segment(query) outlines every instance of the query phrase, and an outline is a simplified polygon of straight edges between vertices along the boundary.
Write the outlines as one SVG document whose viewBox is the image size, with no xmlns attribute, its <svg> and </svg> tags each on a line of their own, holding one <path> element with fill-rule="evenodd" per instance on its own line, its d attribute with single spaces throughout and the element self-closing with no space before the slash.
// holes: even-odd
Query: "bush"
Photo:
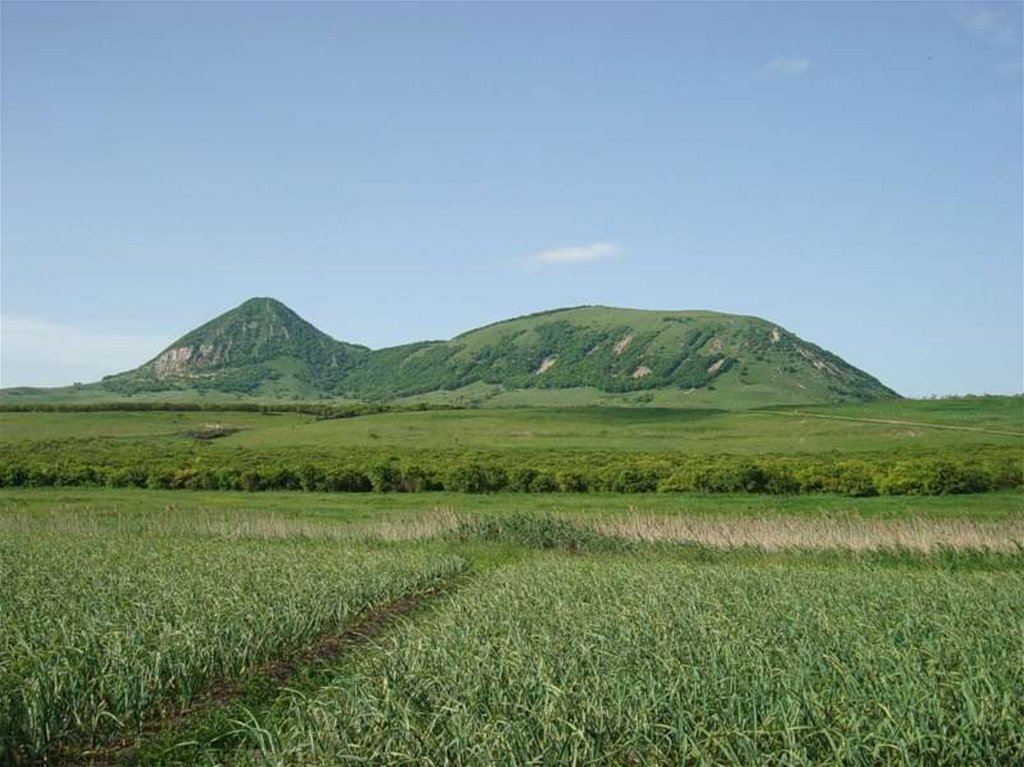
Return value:
<svg viewBox="0 0 1024 767">
<path fill-rule="evenodd" d="M 371 492 L 374 488 L 373 483 L 368 475 L 351 469 L 343 468 L 328 469 L 325 475 L 325 490 L 333 492 Z"/>
<path fill-rule="evenodd" d="M 589 489 L 586 477 L 580 471 L 558 471 L 555 478 L 559 491 L 564 492 L 585 492 Z"/>
<path fill-rule="evenodd" d="M 508 489 L 517 492 L 530 492 L 534 480 L 539 472 L 531 467 L 515 467 L 508 472 Z"/>
<path fill-rule="evenodd" d="M 628 466 L 623 468 L 611 467 L 603 473 L 602 482 L 605 489 L 615 492 L 627 493 L 650 492 L 657 489 L 659 480 L 658 473 L 653 469 L 645 467 L 634 467 Z"/>
<path fill-rule="evenodd" d="M 545 471 L 536 472 L 530 484 L 530 492 L 538 493 L 555 492 L 559 489 L 558 481 L 553 473 Z"/>
<path fill-rule="evenodd" d="M 878 494 L 875 476 L 876 471 L 874 466 L 864 461 L 856 460 L 841 460 L 836 463 L 829 481 L 824 488 L 826 491 L 853 497 L 859 497 L 874 496 Z"/>
<path fill-rule="evenodd" d="M 448 472 L 445 483 L 445 488 L 451 491 L 469 493 L 483 493 L 491 490 L 487 472 L 483 466 L 477 463 L 455 465 Z"/>
<path fill-rule="evenodd" d="M 400 489 L 402 480 L 402 473 L 398 465 L 390 461 L 375 464 L 369 468 L 368 474 L 373 492 L 392 492 Z"/>
</svg>

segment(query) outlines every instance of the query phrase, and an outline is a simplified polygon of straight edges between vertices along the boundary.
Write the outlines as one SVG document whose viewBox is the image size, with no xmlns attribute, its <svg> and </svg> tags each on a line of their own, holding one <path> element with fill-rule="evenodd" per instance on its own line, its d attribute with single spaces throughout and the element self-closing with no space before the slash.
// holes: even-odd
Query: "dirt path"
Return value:
<svg viewBox="0 0 1024 767">
<path fill-rule="evenodd" d="M 911 421 L 867 418 L 813 413 L 802 411 L 776 411 L 763 410 L 751 412 L 758 413 L 796 417 L 807 417 L 834 420 L 839 420 L 887 425 L 908 426 L 959 431 L 991 434 L 1024 438 L 1024 433 L 1011 431 L 990 429 L 979 427 L 974 427 Z"/>
<path fill-rule="evenodd" d="M 462 573 L 380 607 L 343 631 L 325 634 L 313 645 L 268 661 L 258 672 L 243 681 L 250 686 L 255 678 L 279 689 L 286 687 L 298 669 L 332 664 L 387 632 L 402 618 L 424 608 L 435 599 L 455 591 L 469 577 Z M 161 719 L 145 722 L 140 733 L 103 748 L 71 748 L 52 755 L 42 763 L 51 767 L 124 767 L 135 764 L 141 746 L 169 731 L 188 728 L 189 722 L 212 710 L 227 707 L 244 697 L 247 693 L 240 679 L 216 682 L 202 695 L 194 699 L 187 707 Z"/>
</svg>

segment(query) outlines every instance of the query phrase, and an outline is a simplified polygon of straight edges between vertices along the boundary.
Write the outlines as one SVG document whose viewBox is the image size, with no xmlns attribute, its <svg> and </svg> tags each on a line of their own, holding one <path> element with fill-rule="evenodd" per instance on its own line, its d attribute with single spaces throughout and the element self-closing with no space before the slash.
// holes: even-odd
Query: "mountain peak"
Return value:
<svg viewBox="0 0 1024 767">
<path fill-rule="evenodd" d="M 279 300 L 269 297 L 253 297 L 184 335 L 138 369 L 105 379 L 106 385 L 128 391 L 168 388 L 195 388 L 244 393 L 263 386 L 267 382 L 281 381 L 280 391 L 298 391 L 310 396 L 335 385 L 338 378 L 367 349 L 335 340 L 312 325 Z"/>
<path fill-rule="evenodd" d="M 262 296 L 264 297 L 250 297 L 238 305 L 233 311 L 269 310 L 278 312 L 283 311 L 292 314 L 296 313 L 282 302 L 276 298 Z"/>
</svg>

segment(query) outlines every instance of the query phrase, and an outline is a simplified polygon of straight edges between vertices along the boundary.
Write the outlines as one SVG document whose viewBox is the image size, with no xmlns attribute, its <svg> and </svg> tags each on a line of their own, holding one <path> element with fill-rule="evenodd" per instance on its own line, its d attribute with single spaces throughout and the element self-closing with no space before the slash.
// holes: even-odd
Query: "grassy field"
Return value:
<svg viewBox="0 0 1024 767">
<path fill-rule="evenodd" d="M 1018 491 L 963 495 L 894 497 L 790 496 L 769 496 L 748 494 L 610 493 L 571 494 L 539 493 L 526 496 L 506 493 L 481 495 L 441 492 L 428 494 L 316 493 L 267 492 L 256 494 L 240 492 L 89 488 L 38 488 L 29 489 L 5 489 L 0 495 L 0 518 L 56 514 L 109 516 L 128 515 L 144 517 L 154 512 L 192 514 L 207 512 L 246 518 L 254 514 L 279 516 L 290 521 L 308 521 L 347 525 L 388 521 L 403 523 L 437 513 L 501 517 L 527 512 L 609 520 L 637 514 L 671 518 L 810 518 L 886 520 L 920 519 L 937 521 L 954 519 L 982 523 L 1015 520 L 1024 515 L 1024 494 Z"/>
<path fill-rule="evenodd" d="M 931 413 L 921 413 L 922 422 L 911 425 L 801 417 L 789 414 L 659 409 L 582 409 L 494 410 L 383 414 L 363 418 L 305 423 L 284 423 L 241 432 L 220 442 L 224 446 L 300 445 L 315 448 L 343 446 L 381 446 L 399 448 L 442 448 L 592 450 L 622 450 L 749 453 L 756 452 L 784 453 L 841 450 L 848 452 L 885 450 L 897 448 L 917 450 L 973 444 L 1021 444 L 1024 436 L 1012 426 L 1003 433 L 948 430 L 925 426 Z M 1012 424 L 1010 417 L 997 421 L 998 425 Z M 946 425 L 940 418 L 934 424 Z"/>
<path fill-rule="evenodd" d="M 319 420 L 313 416 L 290 414 L 146 412 L 73 413 L 0 412 L 0 433 L 4 442 L 105 437 L 123 440 L 191 440 L 189 434 L 214 424 L 240 430 L 213 442 L 216 449 L 298 447 L 317 450 L 356 448 L 430 449 L 679 451 L 691 453 L 811 453 L 837 450 L 849 453 L 866 451 L 955 449 L 977 445 L 1024 446 L 1024 402 L 1019 398 L 979 398 L 953 401 L 902 401 L 858 405 L 806 407 L 793 410 L 731 412 L 695 409 L 643 408 L 482 409 L 455 411 L 385 413 L 345 419 Z"/>
<path fill-rule="evenodd" d="M 0 412 L 0 487 L 90 486 L 238 490 L 519 492 L 745 492 L 774 494 L 929 495 L 998 491 L 1024 486 L 1024 442 L 1018 398 L 978 398 L 887 406 L 735 411 L 653 408 L 484 409 L 389 412 L 329 418 L 295 412 L 123 412 Z"/>
<path fill-rule="evenodd" d="M 429 505 L 419 496 L 262 494 L 56 489 L 3 492 L 0 515 L 0 734 L 6 759 L 30 764 L 46 754 L 79 764 L 413 764 L 576 763 L 999 764 L 1024 754 L 1020 727 L 1024 615 L 1017 597 L 1024 586 L 1024 529 L 1019 494 L 903 499 L 700 497 L 636 496 L 439 496 Z M 441 582 L 463 584 L 450 597 L 440 593 L 409 613 L 410 598 Z"/>
<path fill-rule="evenodd" d="M 346 763 L 433 764 L 1010 764 L 1024 757 L 1021 639 L 1024 622 L 1021 574 L 903 572 L 896 580 L 873 568 L 778 568 L 728 563 L 712 568 L 675 563 L 547 557 L 518 564 L 493 573 L 458 594 L 430 620 L 407 628 L 312 696 L 293 696 L 284 716 L 255 720 L 250 730 L 273 735 L 248 739 L 259 764 L 278 765 Z"/>
<path fill-rule="evenodd" d="M 840 492 L 857 493 L 911 479 L 954 481 L 939 489 L 951 494 L 973 471 L 1014 470 L 1024 450 L 1020 397 L 727 412 L 629 407 L 401 412 L 320 421 L 312 415 L 239 412 L 0 413 L 0 454 L 8 475 L 21 462 L 57 486 L 0 490 L 0 761 L 30 764 L 44 759 L 78 765 L 490 764 L 1014 764 L 1024 760 L 1024 494 L 1018 489 L 973 494 L 841 496 L 810 484 L 805 494 L 674 492 L 673 485 L 712 466 L 718 478 L 774 471 L 843 481 Z M 313 483 L 346 476 L 346 460 L 365 468 L 375 490 L 417 489 L 400 483 L 442 481 L 463 492 L 317 492 Z M 267 481 L 308 492 L 241 492 L 164 488 L 200 488 L 203 480 Z M 506 469 L 502 493 L 481 494 L 472 477 Z M 633 489 L 627 493 L 569 484 L 591 470 L 592 479 Z M 138 470 L 149 488 L 112 487 Z"/>
<path fill-rule="evenodd" d="M 0 616 L 0 758 L 33 760 L 73 743 L 95 744 L 186 705 L 212 684 L 243 675 L 259 664 L 312 643 L 324 633 L 344 627 L 370 611 L 460 572 L 467 563 L 458 557 L 408 551 L 399 554 L 342 548 L 329 539 L 250 537 L 211 534 L 209 519 L 169 520 L 115 517 L 84 518 L 75 514 L 13 517 L 6 513 L 0 517 Z"/>
</svg>

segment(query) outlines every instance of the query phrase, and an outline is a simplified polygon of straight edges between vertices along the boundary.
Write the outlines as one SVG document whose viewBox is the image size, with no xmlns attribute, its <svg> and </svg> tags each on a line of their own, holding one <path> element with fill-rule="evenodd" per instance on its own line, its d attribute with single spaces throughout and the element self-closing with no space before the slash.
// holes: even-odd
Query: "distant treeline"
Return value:
<svg viewBox="0 0 1024 767">
<path fill-rule="evenodd" d="M 455 405 L 432 403 L 395 404 L 381 403 L 358 403 L 336 404 L 308 402 L 253 403 L 241 402 L 220 403 L 117 401 L 88 403 L 0 403 L 0 412 L 51 412 L 74 413 L 117 412 L 231 412 L 254 413 L 293 413 L 310 415 L 325 419 L 336 418 L 346 418 L 392 412 L 419 412 L 464 409 Z"/>
<path fill-rule="evenodd" d="M 127 445 L 102 438 L 19 443 L 5 447 L 0 460 L 0 487 L 88 486 L 255 491 L 399 492 L 448 491 L 471 493 L 510 492 L 666 492 L 799 494 L 834 493 L 851 496 L 973 493 L 1022 487 L 1024 479 L 1020 449 L 989 447 L 970 451 L 922 455 L 878 454 L 851 456 L 836 454 L 792 456 L 683 455 L 676 453 L 513 451 L 489 453 L 445 451 L 390 451 L 382 449 L 357 449 L 331 454 L 294 449 L 260 450 L 216 448 L 208 444 L 157 445 L 143 442 Z"/>
</svg>

